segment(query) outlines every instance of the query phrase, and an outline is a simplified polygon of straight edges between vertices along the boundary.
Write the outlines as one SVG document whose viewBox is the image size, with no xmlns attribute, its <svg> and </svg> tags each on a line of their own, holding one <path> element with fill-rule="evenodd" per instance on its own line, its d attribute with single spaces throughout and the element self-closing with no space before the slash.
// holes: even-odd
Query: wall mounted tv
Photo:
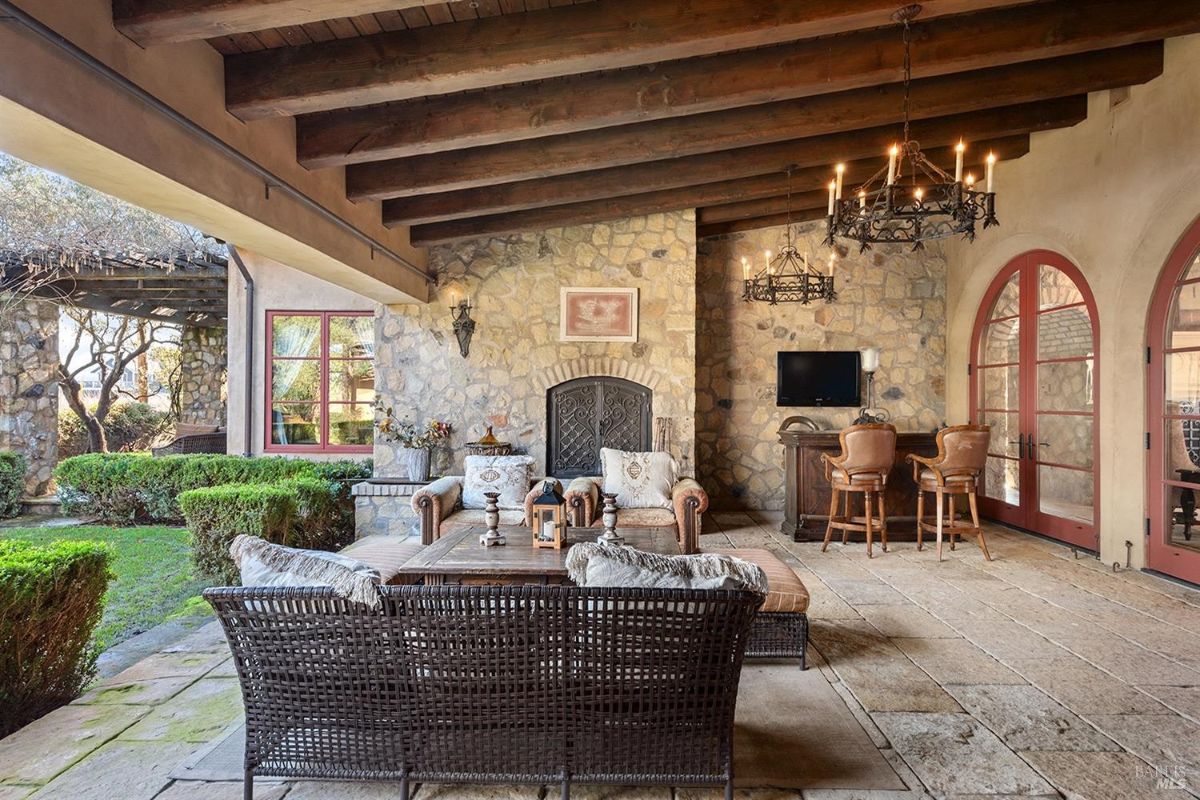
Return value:
<svg viewBox="0 0 1200 800">
<path fill-rule="evenodd" d="M 860 355 L 858 351 L 779 351 L 777 355 L 777 406 L 808 407 L 856 407 L 860 405 Z"/>
</svg>

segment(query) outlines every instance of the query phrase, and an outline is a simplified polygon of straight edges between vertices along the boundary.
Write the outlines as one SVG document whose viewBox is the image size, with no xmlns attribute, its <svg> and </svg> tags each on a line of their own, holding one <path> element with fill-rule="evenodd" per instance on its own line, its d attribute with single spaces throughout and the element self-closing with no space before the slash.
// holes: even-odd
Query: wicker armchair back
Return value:
<svg viewBox="0 0 1200 800">
<path fill-rule="evenodd" d="M 377 611 L 340 599 L 326 589 L 211 588 L 203 594 L 218 612 L 234 655 L 246 711 L 245 791 L 249 800 L 254 776 L 400 780 L 400 796 L 407 799 L 410 781 L 560 784 L 566 799 L 572 782 L 684 786 L 717 785 L 732 797 L 732 730 L 743 653 L 761 597 L 748 592 L 589 588 L 569 586 L 411 587 L 383 587 L 383 606 Z"/>
</svg>

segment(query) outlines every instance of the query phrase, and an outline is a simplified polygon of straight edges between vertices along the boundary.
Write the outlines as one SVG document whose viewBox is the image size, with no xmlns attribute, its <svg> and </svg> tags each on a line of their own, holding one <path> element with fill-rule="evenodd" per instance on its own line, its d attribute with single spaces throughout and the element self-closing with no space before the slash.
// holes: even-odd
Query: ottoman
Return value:
<svg viewBox="0 0 1200 800">
<path fill-rule="evenodd" d="M 723 554 L 743 559 L 760 567 L 768 579 L 769 592 L 756 618 L 746 653 L 747 657 L 768 658 L 795 657 L 800 659 L 802 669 L 806 668 L 806 648 L 808 636 L 807 610 L 810 598 L 806 588 L 790 566 L 768 549 L 705 548 L 704 552 Z"/>
</svg>

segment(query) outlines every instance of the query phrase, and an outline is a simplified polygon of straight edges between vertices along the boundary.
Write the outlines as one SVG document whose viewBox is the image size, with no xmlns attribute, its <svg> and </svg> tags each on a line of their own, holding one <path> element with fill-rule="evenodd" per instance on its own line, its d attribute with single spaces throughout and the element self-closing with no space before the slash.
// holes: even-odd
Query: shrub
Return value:
<svg viewBox="0 0 1200 800">
<path fill-rule="evenodd" d="M 25 724 L 74 698 L 93 676 L 97 653 L 89 642 L 92 632 L 102 615 L 105 594 L 111 575 L 109 566 L 112 555 L 108 546 L 99 542 L 63 540 L 42 546 L 19 540 L 0 540 L 0 739 Z"/>
<path fill-rule="evenodd" d="M 24 481 L 28 466 L 26 458 L 21 454 L 9 451 L 0 451 L 0 518 L 8 518 L 17 516 L 21 510 L 21 500 L 24 490 Z"/>
<path fill-rule="evenodd" d="M 286 485 L 264 484 L 230 484 L 186 491 L 179 496 L 179 504 L 185 517 L 192 540 L 193 556 L 198 574 L 221 585 L 237 585 L 239 575 L 228 553 L 229 545 L 233 538 L 242 533 L 258 536 L 273 542 L 289 543 L 292 524 L 298 510 L 296 488 Z"/>
<path fill-rule="evenodd" d="M 138 402 L 124 402 L 111 408 L 103 424 L 110 452 L 146 452 L 174 427 L 169 413 L 155 410 L 146 404 Z M 88 449 L 88 433 L 83 423 L 73 411 L 60 414 L 58 426 L 59 458 L 65 458 L 85 453 Z"/>
</svg>

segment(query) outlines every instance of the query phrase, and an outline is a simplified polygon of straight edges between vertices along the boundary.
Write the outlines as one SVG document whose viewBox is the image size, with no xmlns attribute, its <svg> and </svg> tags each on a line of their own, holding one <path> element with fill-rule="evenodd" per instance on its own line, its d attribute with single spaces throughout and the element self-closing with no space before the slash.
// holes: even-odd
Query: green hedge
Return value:
<svg viewBox="0 0 1200 800">
<path fill-rule="evenodd" d="M 189 490 L 180 495 L 179 504 L 183 511 L 192 540 L 193 556 L 199 575 L 220 585 L 237 585 L 238 573 L 228 553 L 229 543 L 239 534 L 249 534 L 280 543 L 291 543 L 292 525 L 299 511 L 298 493 L 294 486 L 286 484 L 231 484 L 220 486 Z"/>
<path fill-rule="evenodd" d="M 103 543 L 86 541 L 60 541 L 42 546 L 20 540 L 0 540 L 0 738 L 76 697 L 94 674 L 96 654 L 89 641 L 104 608 L 104 595 L 110 579 L 111 549 Z"/>
<path fill-rule="evenodd" d="M 21 500 L 24 490 L 24 481 L 28 466 L 26 459 L 22 454 L 9 451 L 0 451 L 0 518 L 9 518 L 17 516 L 21 510 Z"/>
</svg>

